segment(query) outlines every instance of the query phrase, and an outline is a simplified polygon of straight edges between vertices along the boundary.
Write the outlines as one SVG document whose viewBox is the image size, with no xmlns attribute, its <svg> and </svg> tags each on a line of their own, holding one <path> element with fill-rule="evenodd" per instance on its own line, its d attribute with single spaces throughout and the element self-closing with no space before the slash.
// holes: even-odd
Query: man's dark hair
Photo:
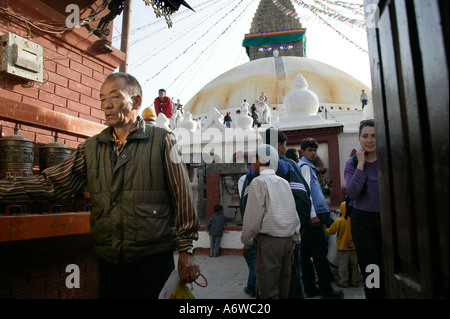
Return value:
<svg viewBox="0 0 450 319">
<path fill-rule="evenodd" d="M 318 143 L 312 138 L 307 138 L 302 141 L 300 146 L 301 148 L 301 150 L 305 150 L 309 147 L 318 149 Z"/>
<path fill-rule="evenodd" d="M 284 155 L 288 158 L 293 160 L 296 161 L 299 159 L 298 153 L 296 149 L 294 148 L 289 148 L 288 150 L 287 148 L 286 155 Z"/>
<path fill-rule="evenodd" d="M 138 81 L 135 77 L 127 73 L 121 72 L 117 72 L 111 74 L 106 77 L 105 81 L 114 78 L 121 78 L 125 79 L 125 89 L 129 94 L 131 97 L 136 96 L 138 95 L 143 96 L 141 86 Z"/>
<path fill-rule="evenodd" d="M 283 143 L 288 141 L 287 137 L 281 130 L 271 127 L 265 131 L 264 139 L 263 137 L 263 139 L 265 144 L 271 145 L 272 146 L 276 149 L 278 149 L 278 143 Z"/>
<path fill-rule="evenodd" d="M 159 92 L 163 92 L 166 93 L 166 90 L 164 89 L 159 89 L 158 93 Z"/>
<path fill-rule="evenodd" d="M 214 211 L 214 212 L 218 212 L 223 210 L 223 206 L 219 204 L 217 204 L 216 206 L 215 204 Z"/>
</svg>

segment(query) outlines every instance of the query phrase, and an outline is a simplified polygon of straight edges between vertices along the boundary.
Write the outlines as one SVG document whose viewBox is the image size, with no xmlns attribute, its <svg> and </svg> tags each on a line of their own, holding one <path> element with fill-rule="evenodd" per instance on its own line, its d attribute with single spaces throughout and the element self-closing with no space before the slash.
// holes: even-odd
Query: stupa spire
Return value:
<svg viewBox="0 0 450 319">
<path fill-rule="evenodd" d="M 286 14 L 286 12 L 291 13 L 296 12 L 291 0 L 260 0 L 260 2 L 252 22 L 249 34 L 246 34 L 243 44 L 246 49 L 249 56 L 250 60 L 273 56 L 273 51 L 276 50 L 280 51 L 280 56 L 297 56 L 304 57 L 306 45 L 306 29 L 303 28 L 298 18 L 294 17 L 293 14 Z"/>
</svg>

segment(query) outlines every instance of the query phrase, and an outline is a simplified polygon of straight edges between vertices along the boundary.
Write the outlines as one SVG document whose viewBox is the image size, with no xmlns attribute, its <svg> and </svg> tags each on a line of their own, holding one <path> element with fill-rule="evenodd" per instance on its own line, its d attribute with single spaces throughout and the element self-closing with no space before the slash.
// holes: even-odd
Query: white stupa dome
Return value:
<svg viewBox="0 0 450 319">
<path fill-rule="evenodd" d="M 361 90 L 365 90 L 370 97 L 371 90 L 361 82 L 343 71 L 324 63 L 308 58 L 288 56 L 278 57 L 261 58 L 243 64 L 224 73 L 207 84 L 193 97 L 188 101 L 185 108 L 195 115 L 208 113 L 214 107 L 220 111 L 232 108 L 239 108 L 245 99 L 251 104 L 260 97 L 263 91 L 268 98 L 270 108 L 282 106 L 285 96 L 292 91 L 295 78 L 301 74 L 308 84 L 308 89 L 316 95 L 321 105 L 330 104 L 344 106 L 360 106 L 360 98 Z"/>
</svg>

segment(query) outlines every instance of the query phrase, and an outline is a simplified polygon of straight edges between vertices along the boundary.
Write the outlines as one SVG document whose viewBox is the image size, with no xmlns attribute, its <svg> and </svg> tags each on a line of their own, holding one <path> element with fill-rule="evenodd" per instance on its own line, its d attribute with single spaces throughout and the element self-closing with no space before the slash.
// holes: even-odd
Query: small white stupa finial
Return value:
<svg viewBox="0 0 450 319">
<path fill-rule="evenodd" d="M 197 128 L 197 122 L 195 122 L 192 118 L 192 114 L 188 111 L 186 111 L 182 119 L 178 124 L 178 128 L 183 129 L 185 129 L 192 132 L 196 130 Z"/>
<path fill-rule="evenodd" d="M 313 92 L 307 89 L 308 85 L 304 77 L 299 73 L 296 77 L 293 84 L 293 89 L 284 97 L 283 105 L 286 115 L 301 114 L 316 115 L 318 110 L 319 105 L 319 101 L 317 95 Z"/>
</svg>

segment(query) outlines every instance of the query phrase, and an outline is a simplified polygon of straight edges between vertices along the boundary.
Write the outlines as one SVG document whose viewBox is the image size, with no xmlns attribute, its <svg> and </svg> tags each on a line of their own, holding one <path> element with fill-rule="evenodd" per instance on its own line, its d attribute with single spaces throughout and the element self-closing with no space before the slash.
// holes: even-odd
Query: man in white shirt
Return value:
<svg viewBox="0 0 450 319">
<path fill-rule="evenodd" d="M 253 179 L 249 187 L 248 198 L 244 216 L 241 241 L 244 245 L 243 254 L 246 259 L 249 248 L 257 238 L 257 244 L 255 260 L 255 266 L 259 299 L 287 299 L 289 294 L 290 280 L 294 245 L 300 241 L 300 221 L 296 209 L 294 198 L 288 182 L 275 174 L 278 164 L 278 153 L 271 145 L 263 144 L 258 147 L 252 155 L 257 156 L 252 164 L 253 170 L 260 175 Z"/>
</svg>

